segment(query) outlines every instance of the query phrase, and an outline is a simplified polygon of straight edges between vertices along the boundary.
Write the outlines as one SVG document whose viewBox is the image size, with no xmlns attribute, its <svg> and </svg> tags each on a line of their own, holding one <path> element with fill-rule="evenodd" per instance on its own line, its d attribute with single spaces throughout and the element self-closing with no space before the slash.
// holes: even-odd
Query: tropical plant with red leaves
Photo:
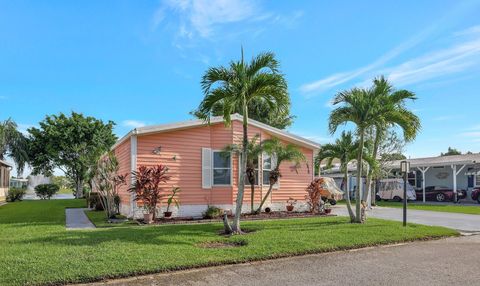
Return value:
<svg viewBox="0 0 480 286">
<path fill-rule="evenodd" d="M 150 167 L 146 166 L 140 166 L 137 171 L 133 171 L 132 174 L 134 181 L 133 187 L 128 190 L 135 194 L 135 200 L 141 202 L 148 213 L 153 215 L 153 219 L 155 219 L 157 207 L 160 203 L 165 194 L 162 194 L 164 190 L 162 184 L 166 183 L 171 177 L 167 175 L 168 171 L 168 167 L 160 164 L 159 165 Z"/>
</svg>

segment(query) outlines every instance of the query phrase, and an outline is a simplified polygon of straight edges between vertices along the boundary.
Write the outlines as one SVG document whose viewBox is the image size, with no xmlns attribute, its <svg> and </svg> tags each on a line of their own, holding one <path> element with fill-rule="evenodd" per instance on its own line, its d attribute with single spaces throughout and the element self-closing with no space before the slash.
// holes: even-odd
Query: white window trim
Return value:
<svg viewBox="0 0 480 286">
<path fill-rule="evenodd" d="M 480 180 L 476 180 L 479 178 L 480 178 L 480 175 L 474 175 L 474 186 L 476 187 L 480 187 Z"/>
<path fill-rule="evenodd" d="M 269 187 L 270 186 L 269 182 L 268 184 L 265 184 L 263 180 L 264 164 L 264 160 L 263 162 L 264 156 L 264 152 L 262 152 L 261 159 L 261 182 L 259 179 L 259 183 L 263 186 Z M 279 177 L 277 182 L 274 186 L 273 184 L 273 189 L 279 189 L 280 187 L 280 177 Z M 272 169 L 268 170 L 265 171 L 272 171 Z"/>
<path fill-rule="evenodd" d="M 222 150 L 216 150 L 212 149 L 211 152 L 211 174 L 212 178 L 211 179 L 212 187 L 229 187 L 233 185 L 233 159 L 231 151 L 230 153 L 230 168 L 215 168 L 214 165 L 214 153 L 220 153 L 224 151 Z M 215 169 L 230 169 L 230 183 L 228 184 L 215 184 L 214 179 L 214 173 Z"/>
</svg>

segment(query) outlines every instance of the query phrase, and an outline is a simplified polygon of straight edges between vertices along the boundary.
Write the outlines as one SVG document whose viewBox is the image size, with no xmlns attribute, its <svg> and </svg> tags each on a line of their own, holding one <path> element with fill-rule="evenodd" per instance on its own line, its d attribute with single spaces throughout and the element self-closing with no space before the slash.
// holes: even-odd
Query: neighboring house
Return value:
<svg viewBox="0 0 480 286">
<path fill-rule="evenodd" d="M 432 157 L 407 159 L 410 163 L 410 171 L 408 178 L 409 183 L 418 190 L 423 190 L 424 187 L 433 186 L 444 186 L 453 189 L 463 189 L 467 191 L 467 199 L 470 199 L 471 190 L 476 187 L 480 187 L 480 154 L 466 154 L 462 155 L 456 155 Z M 400 177 L 400 164 L 401 160 L 390 162 L 384 165 L 390 170 L 391 177 Z M 329 170 L 325 170 L 322 175 L 334 177 L 339 185 L 343 179 L 343 175 L 339 170 L 338 166 Z M 353 163 L 348 165 L 350 190 L 352 190 L 355 186 L 356 165 Z M 417 200 L 423 200 L 423 197 L 417 197 Z"/>
<path fill-rule="evenodd" d="M 433 157 L 409 159 L 411 171 L 408 176 L 409 183 L 418 189 L 423 189 L 428 186 L 444 186 L 456 190 L 460 189 L 467 190 L 467 199 L 470 199 L 470 192 L 475 187 L 480 187 L 480 154 L 465 154 L 461 155 L 454 155 Z M 389 166 L 394 174 L 399 174 L 400 164 L 401 160 L 396 161 L 392 161 Z M 416 200 L 422 200 L 421 197 Z"/>
<path fill-rule="evenodd" d="M 0 203 L 5 202 L 7 193 L 9 188 L 10 172 L 12 165 L 4 161 L 0 160 Z"/>
<path fill-rule="evenodd" d="M 239 169 L 239 156 L 235 154 L 222 157 L 220 151 L 229 144 L 241 144 L 242 136 L 242 117 L 236 113 L 232 117 L 231 127 L 225 127 L 222 117 L 215 117 L 211 119 L 211 124 L 207 125 L 201 120 L 194 120 L 178 123 L 145 127 L 134 129 L 121 139 L 112 147 L 119 161 L 121 174 L 128 174 L 131 181 L 131 172 L 143 165 L 150 166 L 161 164 L 168 166 L 171 178 L 165 188 L 168 192 L 174 186 L 182 188 L 179 197 L 181 205 L 176 214 L 182 216 L 199 216 L 211 205 L 234 211 L 238 187 Z M 313 159 L 320 146 L 314 142 L 250 119 L 249 124 L 249 138 L 259 134 L 261 140 L 276 137 L 286 143 L 292 143 L 298 146 L 306 156 L 308 162 L 296 170 L 293 162 L 284 162 L 281 166 L 282 177 L 269 198 L 267 205 L 275 209 L 284 210 L 287 201 L 290 197 L 299 200 L 299 209 L 305 201 L 306 188 L 313 178 Z M 256 188 L 255 202 L 258 206 L 261 199 L 268 189 L 268 174 L 272 167 L 272 158 L 264 154 L 258 159 L 261 163 L 258 172 L 258 184 Z M 120 189 L 119 194 L 121 198 L 121 213 L 130 216 L 138 216 L 142 215 L 142 209 L 134 202 L 133 197 L 128 191 L 129 185 Z M 244 211 L 249 210 L 250 188 L 246 183 L 244 199 Z"/>
<path fill-rule="evenodd" d="M 17 188 L 26 189 L 28 185 L 28 179 L 20 178 L 16 178 L 12 177 L 11 179 L 10 177 L 10 185 L 9 183 L 10 188 Z"/>
</svg>

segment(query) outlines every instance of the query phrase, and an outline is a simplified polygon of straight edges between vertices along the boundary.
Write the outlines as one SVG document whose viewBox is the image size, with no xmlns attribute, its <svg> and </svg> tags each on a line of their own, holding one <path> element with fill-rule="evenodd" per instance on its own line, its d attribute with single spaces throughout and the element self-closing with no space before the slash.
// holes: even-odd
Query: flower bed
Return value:
<svg viewBox="0 0 480 286">
<path fill-rule="evenodd" d="M 334 214 L 327 214 L 323 213 L 317 214 L 313 214 L 309 212 L 297 212 L 277 211 L 273 211 L 265 214 L 265 212 L 257 214 L 242 214 L 242 220 L 245 221 L 266 220 L 271 219 L 278 219 L 299 218 L 318 217 L 337 216 Z M 170 218 L 160 218 L 156 220 L 151 224 L 177 224 L 198 223 L 202 223 L 221 222 L 222 218 L 221 217 L 209 219 L 202 218 L 188 217 L 172 217 Z M 138 222 L 143 224 L 143 220 L 139 219 Z M 230 219 L 234 216 L 229 216 Z"/>
</svg>

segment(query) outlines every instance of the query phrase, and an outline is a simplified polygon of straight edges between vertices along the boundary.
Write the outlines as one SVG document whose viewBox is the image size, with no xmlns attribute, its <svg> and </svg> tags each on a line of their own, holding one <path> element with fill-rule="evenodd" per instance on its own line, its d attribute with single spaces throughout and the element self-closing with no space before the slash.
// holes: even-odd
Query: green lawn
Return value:
<svg viewBox="0 0 480 286">
<path fill-rule="evenodd" d="M 369 219 L 365 225 L 350 224 L 345 217 L 321 217 L 300 219 L 246 222 L 242 225 L 253 232 L 245 235 L 226 238 L 217 234 L 222 228 L 221 224 L 205 224 L 150 226 L 128 226 L 90 230 L 65 231 L 64 207 L 84 207 L 84 200 L 52 200 L 50 201 L 27 201 L 8 204 L 0 208 L 0 285 L 49 284 L 59 284 L 71 282 L 86 282 L 100 279 L 228 263 L 234 263 L 293 255 L 322 252 L 421 239 L 458 235 L 456 231 L 444 228 L 423 226 L 411 224 L 406 228 L 402 228 L 400 223 L 373 219 Z M 209 248 L 199 247 L 201 243 L 217 241 L 228 242 L 239 242 L 245 245 L 233 248 Z M 94 215 L 95 221 L 102 217 Z"/>
<path fill-rule="evenodd" d="M 480 205 L 453 205 L 455 204 L 448 205 L 444 205 L 415 203 L 409 203 L 407 208 L 411 209 L 431 211 L 447 212 L 456 213 L 471 214 L 480 215 Z M 404 203 L 400 202 L 381 201 L 376 203 L 378 206 L 402 208 Z"/>
</svg>

